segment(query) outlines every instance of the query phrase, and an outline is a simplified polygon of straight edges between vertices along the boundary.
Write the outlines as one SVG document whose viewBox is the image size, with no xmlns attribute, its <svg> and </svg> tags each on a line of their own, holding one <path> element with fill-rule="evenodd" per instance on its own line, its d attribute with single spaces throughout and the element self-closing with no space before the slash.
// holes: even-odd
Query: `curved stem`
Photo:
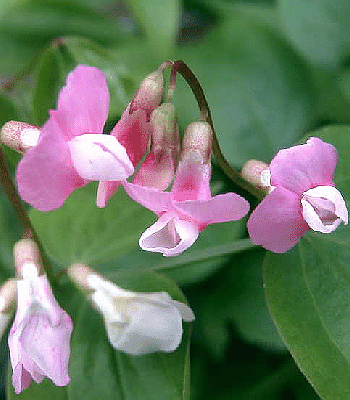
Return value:
<svg viewBox="0 0 350 400">
<path fill-rule="evenodd" d="M 50 269 L 48 259 L 46 255 L 42 245 L 37 235 L 26 211 L 19 196 L 11 175 L 8 168 L 7 162 L 4 156 L 2 147 L 0 144 L 0 181 L 5 193 L 7 196 L 18 218 L 23 226 L 24 232 L 23 237 L 32 239 L 37 245 L 39 249 L 41 257 L 47 273 L 50 279 Z"/>
<path fill-rule="evenodd" d="M 198 80 L 190 68 L 181 60 L 179 60 L 174 62 L 173 70 L 180 73 L 190 87 L 197 101 L 201 114 L 201 120 L 208 122 L 212 128 L 213 136 L 212 149 L 216 159 L 222 169 L 225 173 L 232 181 L 257 198 L 261 200 L 264 196 L 264 193 L 259 189 L 244 179 L 239 172 L 234 169 L 226 160 L 220 148 L 214 127 L 208 103 L 203 90 Z"/>
</svg>

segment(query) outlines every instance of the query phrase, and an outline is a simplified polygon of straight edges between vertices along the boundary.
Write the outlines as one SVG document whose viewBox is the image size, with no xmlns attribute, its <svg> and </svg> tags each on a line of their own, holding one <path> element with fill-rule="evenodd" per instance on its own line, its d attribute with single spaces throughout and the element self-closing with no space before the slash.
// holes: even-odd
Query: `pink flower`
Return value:
<svg viewBox="0 0 350 400">
<path fill-rule="evenodd" d="M 96 180 L 112 181 L 127 179 L 134 171 L 133 165 L 123 145 L 112 135 L 103 135 L 103 128 L 107 118 L 109 109 L 109 93 L 105 78 L 102 72 L 96 68 L 81 65 L 68 75 L 66 85 L 59 93 L 58 105 L 56 110 L 50 110 L 50 118 L 42 128 L 37 144 L 27 150 L 18 166 L 17 177 L 19 193 L 24 200 L 41 211 L 48 211 L 61 207 L 68 195 L 88 182 Z"/>
<path fill-rule="evenodd" d="M 333 177 L 337 159 L 336 148 L 318 138 L 310 137 L 305 144 L 296 146 L 279 151 L 271 162 L 269 169 L 271 176 L 271 189 L 269 193 L 252 213 L 248 222 L 248 228 L 251 239 L 254 243 L 274 252 L 281 253 L 287 251 L 296 244 L 301 236 L 310 229 L 325 233 L 333 232 L 341 222 L 348 223 L 348 213 L 345 202 L 340 193 L 334 186 Z"/>
<path fill-rule="evenodd" d="M 23 279 L 17 281 L 17 310 L 14 322 L 9 335 L 9 342 L 10 356 L 13 372 L 12 381 L 16 395 L 27 388 L 32 380 L 41 383 L 44 377 L 49 377 L 56 386 L 66 386 L 70 380 L 68 373 L 68 365 L 70 350 L 70 338 L 73 327 L 72 321 L 68 315 L 58 304 L 54 297 L 48 281 L 45 275 L 38 276 L 38 271 L 33 263 L 23 264 Z"/>
<path fill-rule="evenodd" d="M 211 197 L 209 181 L 210 183 L 211 168 L 210 163 L 203 163 L 203 158 L 197 150 L 187 152 L 186 156 L 179 164 L 174 184 L 170 193 L 151 188 L 129 183 L 125 183 L 125 189 L 129 196 L 155 213 L 160 218 L 143 233 L 139 241 L 140 247 L 145 250 L 153 252 L 159 252 L 166 256 L 174 256 L 181 253 L 193 244 L 202 230 L 210 224 L 240 219 L 249 211 L 249 204 L 245 199 L 234 193 L 228 193 Z"/>
</svg>

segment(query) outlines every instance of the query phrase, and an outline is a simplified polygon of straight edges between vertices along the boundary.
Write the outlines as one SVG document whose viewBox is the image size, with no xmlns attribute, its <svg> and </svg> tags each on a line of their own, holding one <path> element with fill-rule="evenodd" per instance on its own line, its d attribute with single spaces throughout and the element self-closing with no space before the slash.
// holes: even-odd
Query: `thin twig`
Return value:
<svg viewBox="0 0 350 400">
<path fill-rule="evenodd" d="M 7 196 L 18 218 L 23 226 L 24 232 L 23 237 L 32 239 L 37 245 L 39 249 L 40 253 L 46 272 L 50 279 L 51 271 L 47 256 L 31 222 L 27 213 L 19 196 L 8 167 L 7 162 L 4 156 L 2 148 L 0 144 L 0 181 L 5 193 Z"/>
</svg>

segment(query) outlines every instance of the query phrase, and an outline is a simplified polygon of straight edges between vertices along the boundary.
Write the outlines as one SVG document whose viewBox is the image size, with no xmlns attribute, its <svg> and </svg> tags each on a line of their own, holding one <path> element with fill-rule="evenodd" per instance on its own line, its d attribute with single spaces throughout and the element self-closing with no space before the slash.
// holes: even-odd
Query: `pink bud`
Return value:
<svg viewBox="0 0 350 400">
<path fill-rule="evenodd" d="M 269 170 L 269 166 L 264 162 L 252 159 L 246 162 L 243 167 L 241 173 L 242 177 L 255 186 L 269 193 L 270 187 L 270 183 L 267 181 L 270 179 L 263 179 L 268 177 Z"/>
<path fill-rule="evenodd" d="M 163 75 L 162 71 L 155 71 L 149 75 L 142 81 L 134 98 L 130 110 L 131 113 L 139 109 L 143 109 L 147 113 L 148 117 L 154 109 L 161 103 L 164 86 L 164 82 Z"/>
<path fill-rule="evenodd" d="M 5 123 L 1 130 L 0 134 L 1 142 L 13 149 L 19 152 L 24 152 L 37 144 L 41 131 L 37 126 L 32 125 L 22 122 L 14 121 L 10 121 Z"/>
<path fill-rule="evenodd" d="M 135 177 L 133 182 L 143 186 L 153 187 L 161 190 L 165 190 L 171 182 L 174 176 L 178 161 L 180 143 L 179 142 L 179 130 L 176 118 L 176 113 L 175 106 L 170 103 L 164 103 L 153 111 L 150 118 L 151 132 L 151 151 L 147 156 Z"/>
<path fill-rule="evenodd" d="M 188 152 L 192 153 L 194 150 L 202 156 L 204 164 L 210 162 L 211 153 L 212 130 L 209 123 L 202 121 L 194 122 L 189 124 L 185 131 L 182 148 L 182 158 L 184 158 Z"/>
<path fill-rule="evenodd" d="M 93 275 L 98 275 L 96 272 L 86 265 L 84 264 L 79 263 L 71 265 L 68 269 L 67 273 L 69 277 L 76 286 L 81 290 L 85 292 L 89 292 L 93 291 L 88 282 L 88 276 Z"/>
</svg>

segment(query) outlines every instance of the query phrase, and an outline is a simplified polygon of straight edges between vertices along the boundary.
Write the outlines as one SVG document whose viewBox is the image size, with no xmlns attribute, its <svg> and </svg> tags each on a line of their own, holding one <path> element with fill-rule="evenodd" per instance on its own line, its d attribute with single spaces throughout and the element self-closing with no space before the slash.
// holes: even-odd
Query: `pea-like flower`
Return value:
<svg viewBox="0 0 350 400">
<path fill-rule="evenodd" d="M 76 189 L 91 181 L 109 181 L 124 180 L 134 172 L 134 168 L 125 148 L 113 135 L 103 135 L 103 130 L 109 111 L 109 92 L 104 74 L 96 68 L 80 65 L 67 76 L 66 86 L 61 89 L 56 110 L 50 110 L 50 117 L 41 129 L 38 129 L 37 142 L 33 143 L 33 136 L 31 136 L 31 146 L 26 151 L 18 167 L 16 176 L 20 195 L 22 199 L 41 211 L 49 211 L 60 207 L 68 196 Z"/>
<path fill-rule="evenodd" d="M 130 197 L 156 214 L 160 218 L 142 234 L 139 241 L 140 247 L 144 250 L 161 253 L 165 256 L 176 256 L 191 246 L 196 240 L 200 232 L 210 224 L 238 220 L 244 217 L 249 210 L 249 203 L 242 197 L 234 193 L 227 193 L 211 197 L 210 186 L 211 169 L 210 156 L 211 128 L 206 122 L 197 122 L 189 125 L 185 133 L 181 160 L 178 166 L 173 186 L 170 192 L 161 191 L 150 187 L 144 187 L 130 183 L 125 183 L 125 190 Z"/>
<path fill-rule="evenodd" d="M 248 222 L 248 231 L 253 242 L 267 249 L 277 253 L 285 252 L 294 246 L 303 234 L 310 230 L 326 233 L 333 232 L 341 222 L 348 224 L 348 211 L 344 200 L 340 192 L 334 187 L 333 178 L 337 160 L 337 153 L 335 147 L 315 137 L 310 137 L 305 144 L 299 145 L 286 149 L 280 150 L 270 163 L 268 170 L 263 173 L 263 178 L 266 184 L 270 186 L 270 192 L 252 213 Z M 270 182 L 265 181 L 269 176 Z"/>
<path fill-rule="evenodd" d="M 56 386 L 66 386 L 70 380 L 68 373 L 68 364 L 70 352 L 70 338 L 73 327 L 72 321 L 68 315 L 59 305 L 55 299 L 46 275 L 38 275 L 38 270 L 34 264 L 29 262 L 22 265 L 22 273 L 23 279 L 17 280 L 17 309 L 14 321 L 8 337 L 11 363 L 13 371 L 12 382 L 16 394 L 27 388 L 33 379 L 40 384 L 45 377 L 50 378 Z"/>
</svg>

